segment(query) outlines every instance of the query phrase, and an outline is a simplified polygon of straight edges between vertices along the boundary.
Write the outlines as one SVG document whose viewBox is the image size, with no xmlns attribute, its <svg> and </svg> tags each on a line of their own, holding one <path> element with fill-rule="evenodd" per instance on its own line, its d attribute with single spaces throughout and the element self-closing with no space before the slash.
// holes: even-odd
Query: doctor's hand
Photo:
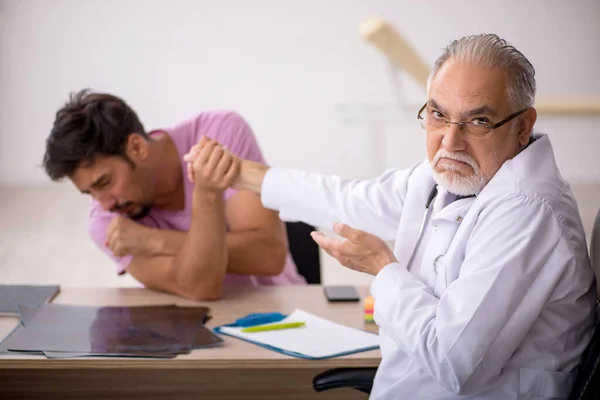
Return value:
<svg viewBox="0 0 600 400">
<path fill-rule="evenodd" d="M 340 223 L 335 223 L 333 228 L 336 233 L 344 238 L 343 240 L 329 238 L 318 232 L 311 232 L 312 239 L 329 254 L 335 258 L 344 266 L 357 271 L 375 275 L 384 267 L 389 264 L 397 261 L 392 251 L 384 241 L 378 237 L 365 232 Z"/>
<path fill-rule="evenodd" d="M 194 146 L 190 149 L 189 153 L 184 156 L 184 161 L 188 162 L 188 179 L 194 183 L 196 188 L 203 190 L 216 191 L 223 191 L 232 186 L 233 181 L 238 177 L 240 169 L 240 160 L 219 143 L 207 137 L 202 137 L 198 144 Z"/>
</svg>

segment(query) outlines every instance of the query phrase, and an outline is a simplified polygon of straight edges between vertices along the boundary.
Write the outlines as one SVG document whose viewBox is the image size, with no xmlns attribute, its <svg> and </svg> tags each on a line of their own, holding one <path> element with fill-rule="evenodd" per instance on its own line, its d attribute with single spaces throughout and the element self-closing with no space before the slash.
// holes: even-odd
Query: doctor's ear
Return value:
<svg viewBox="0 0 600 400">
<path fill-rule="evenodd" d="M 532 107 L 523 113 L 520 119 L 517 133 L 518 137 L 519 144 L 521 147 L 526 146 L 529 142 L 530 136 L 533 130 L 533 127 L 537 119 L 537 111 Z"/>
</svg>

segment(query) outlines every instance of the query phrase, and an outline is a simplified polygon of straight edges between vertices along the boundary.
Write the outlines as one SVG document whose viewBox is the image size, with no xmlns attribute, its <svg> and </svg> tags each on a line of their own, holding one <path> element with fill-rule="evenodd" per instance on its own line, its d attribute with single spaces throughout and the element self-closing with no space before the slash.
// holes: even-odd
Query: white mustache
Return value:
<svg viewBox="0 0 600 400">
<path fill-rule="evenodd" d="M 432 166 L 435 167 L 438 163 L 441 158 L 446 158 L 463 162 L 469 165 L 474 171 L 478 171 L 479 167 L 473 158 L 466 154 L 458 152 L 449 152 L 444 149 L 439 149 L 432 161 Z"/>
</svg>

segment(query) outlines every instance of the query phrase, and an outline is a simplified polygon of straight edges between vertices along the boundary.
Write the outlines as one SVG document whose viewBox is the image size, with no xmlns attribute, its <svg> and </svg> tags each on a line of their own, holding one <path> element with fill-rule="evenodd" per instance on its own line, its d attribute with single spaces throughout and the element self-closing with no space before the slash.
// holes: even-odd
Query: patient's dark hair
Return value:
<svg viewBox="0 0 600 400">
<path fill-rule="evenodd" d="M 56 181 L 65 177 L 72 175 L 81 164 L 91 163 L 96 155 L 113 156 L 121 156 L 131 163 L 125 152 L 125 144 L 130 134 L 136 133 L 148 138 L 136 114 L 123 100 L 113 95 L 102 93 L 92 93 L 88 90 L 83 90 L 77 93 L 71 94 L 69 100 L 62 108 L 57 111 L 53 127 L 46 141 L 46 149 L 43 161 L 44 168 L 52 180 Z"/>
</svg>

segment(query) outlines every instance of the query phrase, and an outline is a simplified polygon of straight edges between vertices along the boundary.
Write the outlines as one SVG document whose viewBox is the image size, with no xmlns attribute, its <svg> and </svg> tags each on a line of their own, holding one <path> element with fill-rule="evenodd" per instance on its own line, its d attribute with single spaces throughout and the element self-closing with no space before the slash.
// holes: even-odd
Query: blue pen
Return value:
<svg viewBox="0 0 600 400">
<path fill-rule="evenodd" d="M 287 317 L 286 315 L 276 312 L 270 313 L 258 313 L 250 314 L 244 317 L 240 318 L 235 321 L 234 326 L 243 327 L 245 328 L 248 327 L 273 323 L 281 321 Z"/>
</svg>

